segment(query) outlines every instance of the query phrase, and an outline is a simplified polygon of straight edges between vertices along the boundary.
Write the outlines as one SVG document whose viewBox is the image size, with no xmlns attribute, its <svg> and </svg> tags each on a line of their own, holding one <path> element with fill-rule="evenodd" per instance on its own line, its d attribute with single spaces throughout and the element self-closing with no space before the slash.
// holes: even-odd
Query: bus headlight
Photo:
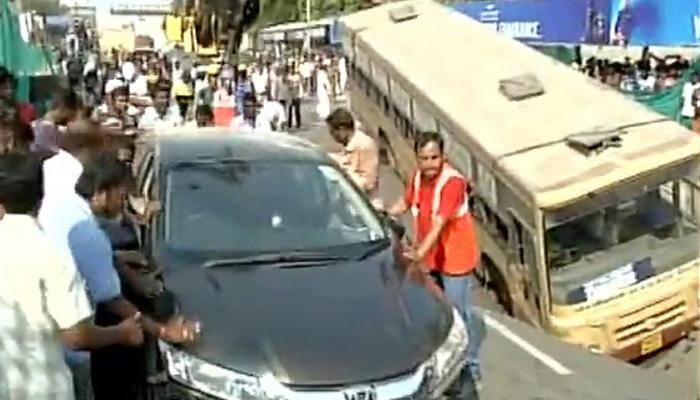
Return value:
<svg viewBox="0 0 700 400">
<path fill-rule="evenodd" d="M 466 328 L 465 323 L 457 309 L 453 308 L 453 324 L 444 343 L 440 347 L 423 366 L 428 377 L 430 397 L 434 397 L 445 392 L 459 374 L 466 364 L 466 352 L 469 339 Z"/>
<path fill-rule="evenodd" d="M 287 398 L 283 392 L 287 389 L 271 375 L 260 378 L 238 373 L 212 364 L 197 358 L 190 354 L 160 340 L 159 347 L 165 358 L 168 374 L 172 379 L 181 384 L 218 398 L 228 400 L 283 400 Z"/>
</svg>

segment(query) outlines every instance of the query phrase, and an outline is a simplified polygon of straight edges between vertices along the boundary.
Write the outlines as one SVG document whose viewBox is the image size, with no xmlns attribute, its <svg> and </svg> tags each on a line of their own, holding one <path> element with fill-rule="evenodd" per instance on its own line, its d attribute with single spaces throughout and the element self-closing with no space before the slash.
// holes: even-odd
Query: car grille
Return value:
<svg viewBox="0 0 700 400">
<path fill-rule="evenodd" d="M 359 384 L 355 386 L 341 387 L 290 387 L 294 393 L 290 399 L 319 400 L 347 400 L 346 395 L 347 391 L 351 391 L 355 388 L 371 387 L 377 392 L 377 398 L 391 400 L 428 400 L 428 385 L 425 376 L 425 369 L 419 368 L 412 373 L 388 380 L 364 384 Z"/>
<path fill-rule="evenodd" d="M 619 323 L 614 331 L 614 336 L 619 346 L 622 347 L 638 341 L 652 333 L 657 332 L 672 326 L 682 321 L 683 317 L 687 310 L 687 305 L 684 299 L 674 294 L 620 316 Z"/>
</svg>

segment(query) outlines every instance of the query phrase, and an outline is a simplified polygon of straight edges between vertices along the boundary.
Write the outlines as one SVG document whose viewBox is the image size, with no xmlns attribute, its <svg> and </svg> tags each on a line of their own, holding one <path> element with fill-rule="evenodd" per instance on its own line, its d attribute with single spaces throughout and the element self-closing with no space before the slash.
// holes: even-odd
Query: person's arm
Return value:
<svg viewBox="0 0 700 400">
<path fill-rule="evenodd" d="M 447 224 L 448 219 L 439 215 L 433 219 L 431 229 L 422 241 L 416 244 L 415 248 L 406 252 L 405 256 L 412 261 L 417 262 L 423 260 L 430 250 L 437 244 L 441 234 Z"/>
<path fill-rule="evenodd" d="M 85 319 L 66 329 L 59 330 L 62 343 L 67 347 L 73 350 L 95 350 L 117 344 L 136 346 L 140 345 L 143 341 L 143 335 L 142 328 L 140 324 L 140 314 L 135 314 L 130 318 L 123 320 L 120 324 L 106 328 L 95 326 L 90 318 Z"/>
<path fill-rule="evenodd" d="M 182 317 L 178 316 L 173 318 L 165 324 L 162 324 L 145 315 L 141 316 L 141 324 L 144 330 L 154 336 L 167 342 L 174 343 L 180 343 L 195 340 L 199 329 L 197 325 L 186 321 Z M 125 319 L 131 318 L 139 313 L 138 309 L 129 301 L 120 296 L 120 297 L 110 301 L 105 304 L 110 311 Z"/>
<path fill-rule="evenodd" d="M 365 147 L 360 147 L 355 149 L 349 153 L 348 162 L 349 160 L 349 173 L 358 186 L 363 190 L 367 192 L 375 189 L 378 182 L 378 166 L 379 168 L 378 153 L 376 147 L 372 145 L 369 145 Z"/>
<path fill-rule="evenodd" d="M 466 184 L 462 179 L 451 178 L 442 190 L 441 201 L 440 207 L 437 215 L 433 218 L 431 228 L 427 235 L 417 244 L 413 250 L 407 252 L 406 257 L 417 262 L 424 259 L 428 253 L 438 242 L 440 236 L 450 220 L 455 217 L 461 205 L 466 199 Z"/>
<path fill-rule="evenodd" d="M 92 322 L 92 312 L 83 283 L 77 270 L 71 262 L 66 261 L 56 253 L 48 248 L 47 253 L 47 263 L 37 267 L 43 269 L 43 281 L 45 297 L 45 305 L 48 313 L 58 328 L 62 342 L 68 347 L 75 350 L 92 350 L 116 344 L 139 345 L 143 342 L 143 335 L 137 316 L 113 327 L 103 328 L 95 326 Z"/>
</svg>

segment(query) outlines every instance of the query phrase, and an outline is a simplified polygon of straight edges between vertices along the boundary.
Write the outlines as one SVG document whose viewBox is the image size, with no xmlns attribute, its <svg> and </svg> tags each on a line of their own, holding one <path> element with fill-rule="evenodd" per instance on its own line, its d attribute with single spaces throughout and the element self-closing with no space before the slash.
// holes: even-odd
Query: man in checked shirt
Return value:
<svg viewBox="0 0 700 400">
<path fill-rule="evenodd" d="M 110 328 L 97 328 L 92 321 L 92 311 L 82 282 L 73 263 L 60 254 L 40 229 L 35 216 L 42 198 L 43 177 L 41 160 L 34 156 L 14 154 L 0 155 L 0 400 L 72 400 L 74 390 L 70 371 L 65 364 L 61 344 L 76 349 L 90 350 L 119 343 L 134 346 L 143 342 L 143 334 L 138 315 Z"/>
</svg>

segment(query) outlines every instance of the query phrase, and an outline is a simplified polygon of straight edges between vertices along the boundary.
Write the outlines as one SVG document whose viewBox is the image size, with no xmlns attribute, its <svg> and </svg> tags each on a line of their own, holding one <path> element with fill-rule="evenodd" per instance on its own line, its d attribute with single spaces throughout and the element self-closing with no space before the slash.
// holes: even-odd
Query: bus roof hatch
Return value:
<svg viewBox="0 0 700 400">
<path fill-rule="evenodd" d="M 419 15 L 415 8 L 411 5 L 403 5 L 403 6 L 395 8 L 389 11 L 389 15 L 391 19 L 394 23 L 398 23 L 406 21 L 415 18 Z"/>
<path fill-rule="evenodd" d="M 593 131 L 591 132 L 587 132 L 569 135 L 566 139 L 566 142 L 570 147 L 587 155 L 592 153 L 597 154 L 611 147 L 622 147 L 622 140 L 621 135 L 625 133 L 622 131 L 616 131 L 612 132 L 608 131 Z"/>
</svg>

